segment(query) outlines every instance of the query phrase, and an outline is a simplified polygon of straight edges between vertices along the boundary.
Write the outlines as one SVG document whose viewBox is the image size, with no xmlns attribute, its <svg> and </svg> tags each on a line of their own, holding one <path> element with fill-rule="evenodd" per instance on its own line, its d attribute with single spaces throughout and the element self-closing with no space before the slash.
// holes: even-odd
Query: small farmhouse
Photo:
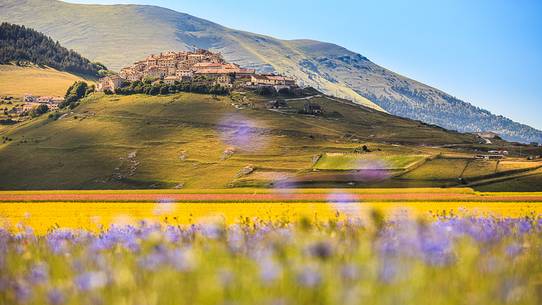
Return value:
<svg viewBox="0 0 542 305">
<path fill-rule="evenodd" d="M 505 157 L 504 155 L 498 154 L 480 154 L 475 156 L 476 159 L 491 160 L 497 160 L 504 159 Z"/>
<path fill-rule="evenodd" d="M 317 115 L 321 115 L 323 112 L 323 110 L 321 106 L 317 104 L 308 102 L 309 103 L 305 103 L 304 106 L 303 112 L 306 114 Z"/>
</svg>

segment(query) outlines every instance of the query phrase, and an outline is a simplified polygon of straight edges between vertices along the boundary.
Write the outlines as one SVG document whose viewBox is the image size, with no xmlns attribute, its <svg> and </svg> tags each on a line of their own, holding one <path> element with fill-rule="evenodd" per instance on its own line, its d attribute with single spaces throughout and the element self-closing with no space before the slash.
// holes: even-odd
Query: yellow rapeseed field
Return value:
<svg viewBox="0 0 542 305">
<path fill-rule="evenodd" d="M 183 225 L 218 220 L 228 224 L 240 222 L 246 218 L 278 221 L 282 219 L 289 221 L 305 217 L 322 221 L 349 216 L 353 216 L 365 220 L 372 210 L 378 210 L 388 217 L 399 217 L 403 216 L 428 217 L 443 213 L 461 215 L 520 217 L 533 213 L 542 214 L 542 204 L 530 202 L 411 202 L 404 203 L 394 202 L 336 203 L 317 202 L 261 203 L 184 203 L 167 202 L 163 203 L 140 202 L 12 202 L 10 203 L 0 203 L 0 225 L 14 232 L 25 226 L 32 227 L 37 234 L 44 234 L 51 228 L 81 228 L 96 232 L 115 224 L 119 225 L 136 224 L 141 220 Z"/>
</svg>

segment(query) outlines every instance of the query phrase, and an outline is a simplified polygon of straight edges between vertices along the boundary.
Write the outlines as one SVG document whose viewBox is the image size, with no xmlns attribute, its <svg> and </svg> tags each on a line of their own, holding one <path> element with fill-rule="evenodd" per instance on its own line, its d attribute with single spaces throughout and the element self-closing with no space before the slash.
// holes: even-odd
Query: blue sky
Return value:
<svg viewBox="0 0 542 305">
<path fill-rule="evenodd" d="M 369 1 L 278 0 L 272 1 L 237 0 L 223 1 L 199 0 L 195 1 L 171 0 L 71 0 L 68 2 L 91 3 L 127 3 L 150 4 L 166 7 L 212 21 L 228 27 L 269 35 L 284 39 L 307 38 L 336 43 L 365 56 L 374 62 L 401 74 L 435 87 L 475 105 L 542 130 L 542 1 L 534 0 L 500 1 L 473 0 Z"/>
</svg>

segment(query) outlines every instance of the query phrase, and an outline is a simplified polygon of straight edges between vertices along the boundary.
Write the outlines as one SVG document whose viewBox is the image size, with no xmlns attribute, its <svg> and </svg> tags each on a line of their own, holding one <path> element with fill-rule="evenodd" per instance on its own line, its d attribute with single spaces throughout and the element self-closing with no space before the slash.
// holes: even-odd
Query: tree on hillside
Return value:
<svg viewBox="0 0 542 305">
<path fill-rule="evenodd" d="M 94 91 L 88 89 L 90 88 L 86 82 L 82 81 L 77 81 L 69 87 L 65 95 L 65 99 L 59 106 L 60 108 L 64 108 L 69 106 L 70 108 L 74 108 L 77 104 L 79 100 Z"/>
<path fill-rule="evenodd" d="M 42 66 L 48 66 L 60 70 L 78 74 L 93 76 L 97 77 L 104 74 L 107 69 L 102 63 L 93 63 L 76 52 L 62 47 L 58 41 L 56 42 L 50 38 L 41 33 L 23 26 L 15 25 L 4 22 L 0 26 L 0 64 L 6 64 L 14 62 L 19 64 L 27 62 Z"/>
<path fill-rule="evenodd" d="M 40 104 L 30 112 L 30 116 L 33 117 L 37 117 L 43 114 L 48 112 L 49 110 L 48 106 L 44 104 Z"/>
</svg>

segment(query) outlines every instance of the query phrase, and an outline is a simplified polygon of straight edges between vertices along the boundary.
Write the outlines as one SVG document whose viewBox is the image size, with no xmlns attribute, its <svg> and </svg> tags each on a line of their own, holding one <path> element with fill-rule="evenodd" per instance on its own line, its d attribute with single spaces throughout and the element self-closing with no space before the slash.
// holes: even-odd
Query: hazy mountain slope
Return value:
<svg viewBox="0 0 542 305">
<path fill-rule="evenodd" d="M 227 59 L 245 66 L 251 66 L 263 71 L 275 71 L 295 77 L 303 84 L 313 86 L 327 93 L 356 100 L 363 104 L 377 109 L 381 107 L 391 113 L 424 121 L 460 131 L 496 131 L 508 139 L 542 142 L 542 131 L 491 114 L 454 98 L 443 92 L 404 77 L 378 66 L 362 56 L 336 45 L 308 40 L 285 41 L 261 35 L 229 29 L 208 21 L 160 7 L 135 5 L 119 5 L 109 6 L 70 4 L 53 0 L 0 0 L 0 20 L 27 25 L 47 34 L 91 59 L 102 62 L 112 69 L 117 69 L 149 54 L 167 50 L 185 49 L 194 46 L 221 51 Z"/>
</svg>

